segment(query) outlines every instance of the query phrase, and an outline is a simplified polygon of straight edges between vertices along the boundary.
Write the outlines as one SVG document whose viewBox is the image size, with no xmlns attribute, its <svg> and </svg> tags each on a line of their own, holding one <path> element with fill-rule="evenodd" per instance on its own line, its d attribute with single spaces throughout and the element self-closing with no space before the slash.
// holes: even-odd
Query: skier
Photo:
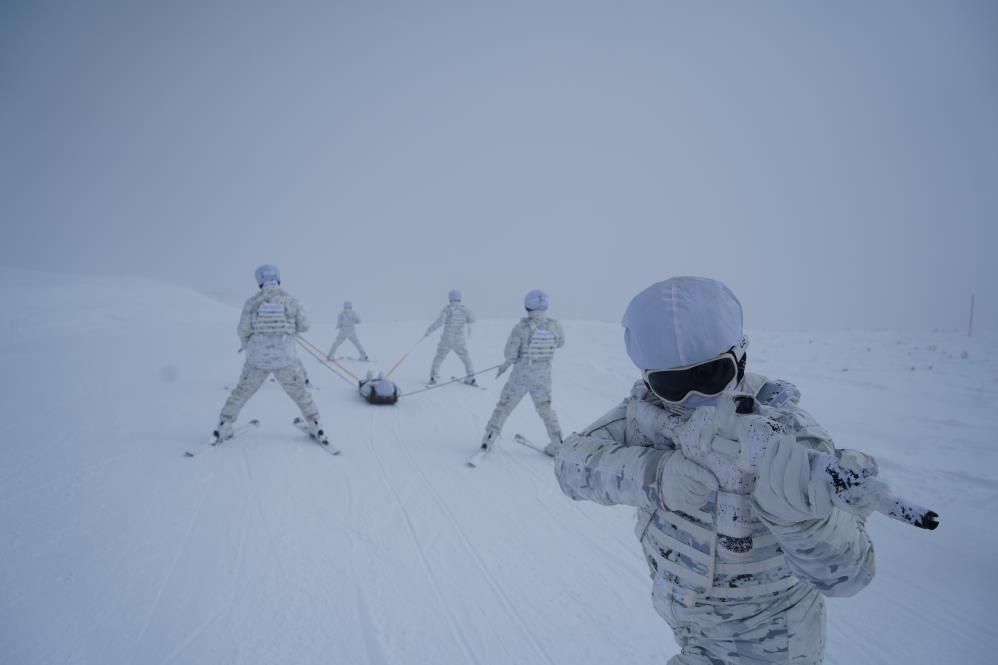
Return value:
<svg viewBox="0 0 998 665">
<path fill-rule="evenodd" d="M 336 350 L 343 342 L 347 340 L 351 341 L 358 351 L 360 361 L 366 361 L 369 359 L 356 334 L 356 325 L 362 321 L 353 309 L 351 301 L 344 301 L 343 310 L 339 315 L 336 328 L 340 331 L 327 356 L 327 360 L 334 360 Z"/>
<path fill-rule="evenodd" d="M 274 265 L 263 265 L 256 269 L 255 275 L 260 291 L 246 301 L 237 330 L 241 344 L 240 351 L 246 350 L 246 359 L 239 382 L 222 408 L 219 425 L 213 433 L 218 441 L 233 437 L 233 425 L 244 405 L 260 387 L 271 373 L 299 407 L 310 432 L 318 441 L 325 443 L 326 439 L 320 420 L 320 414 L 311 396 L 303 366 L 294 351 L 295 335 L 308 330 L 309 324 L 305 311 L 298 302 L 280 287 L 280 272 Z"/>
<path fill-rule="evenodd" d="M 670 665 L 729 665 L 745 663 L 821 664 L 825 638 L 825 596 L 851 596 L 866 586 L 874 576 L 874 553 L 861 516 L 842 510 L 828 484 L 812 480 L 808 449 L 836 454 L 861 477 L 877 474 L 875 462 L 858 451 L 835 450 L 830 435 L 798 404 L 799 393 L 794 386 L 745 372 L 747 340 L 743 337 L 741 305 L 729 289 L 715 280 L 682 276 L 652 285 L 633 298 L 623 317 L 626 351 L 643 376 L 625 401 L 582 432 L 568 438 L 558 452 L 554 469 L 563 492 L 574 499 L 638 507 L 637 534 L 651 572 L 653 607 L 671 627 L 682 652 L 669 660 Z M 723 547 L 718 525 L 726 516 L 717 509 L 719 481 L 714 473 L 684 455 L 682 442 L 704 445 L 705 419 L 696 415 L 710 413 L 735 392 L 751 394 L 776 417 L 767 430 L 785 432 L 759 464 L 749 500 L 750 546 L 737 556 Z"/>
<path fill-rule="evenodd" d="M 473 314 L 462 303 L 462 296 L 459 290 L 450 290 L 449 295 L 449 304 L 445 306 L 438 317 L 429 327 L 423 337 L 427 337 L 443 325 L 443 331 L 431 368 L 430 385 L 435 384 L 439 379 L 438 373 L 441 364 L 448 353 L 452 350 L 457 354 L 464 364 L 466 372 L 464 382 L 469 385 L 477 385 L 474 375 L 473 365 L 467 350 L 465 335 L 466 326 L 470 337 L 470 326 L 475 320 Z"/>
<path fill-rule="evenodd" d="M 528 315 L 515 325 L 509 337 L 504 350 L 505 361 L 498 369 L 497 378 L 513 365 L 513 371 L 502 391 L 498 402 L 488 423 L 481 447 L 487 450 L 491 447 L 501 431 L 506 420 L 525 394 L 529 392 L 539 415 L 545 424 L 550 441 L 543 451 L 553 457 L 562 442 L 560 426 L 556 414 L 551 406 L 551 363 L 556 349 L 564 345 L 564 334 L 559 322 L 547 316 L 550 298 L 541 290 L 532 290 L 526 294 L 523 302 Z"/>
</svg>

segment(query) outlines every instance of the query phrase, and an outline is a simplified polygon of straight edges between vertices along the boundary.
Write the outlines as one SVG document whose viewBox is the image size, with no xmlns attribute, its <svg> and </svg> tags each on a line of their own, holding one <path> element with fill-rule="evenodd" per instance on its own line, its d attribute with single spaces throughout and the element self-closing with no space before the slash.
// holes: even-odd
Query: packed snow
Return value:
<svg viewBox="0 0 998 665">
<path fill-rule="evenodd" d="M 0 663 L 170 664 L 177 663 L 561 664 L 664 663 L 677 650 L 669 628 L 652 610 L 647 569 L 632 531 L 633 510 L 573 502 L 560 493 L 548 458 L 512 440 L 515 432 L 544 443 L 544 427 L 527 400 L 513 413 L 496 452 L 475 470 L 464 463 L 477 446 L 503 383 L 483 373 L 481 391 L 456 384 L 402 398 L 396 406 L 374 406 L 304 353 L 327 432 L 344 454 L 332 458 L 291 424 L 297 408 L 271 381 L 245 407 L 240 422 L 259 417 L 262 425 L 191 460 L 182 453 L 205 443 L 241 366 L 235 329 L 240 311 L 179 287 L 136 279 L 71 277 L 4 269 L 0 271 L 0 365 L 4 375 L 0 475 Z M 749 369 L 798 384 L 806 407 L 835 435 L 838 445 L 871 452 L 896 491 L 941 513 L 941 527 L 929 533 L 875 515 L 867 522 L 877 549 L 877 578 L 855 598 L 829 600 L 827 663 L 991 663 L 998 652 L 998 630 L 991 619 L 998 585 L 998 440 L 998 336 L 952 331 L 750 332 Z M 554 404 L 566 432 L 584 427 L 623 398 L 636 378 L 616 323 L 564 321 L 567 342 L 554 361 Z M 341 361 L 356 374 L 389 369 L 422 335 L 429 320 L 363 323 L 357 330 L 374 362 Z M 501 363 L 503 344 L 517 312 L 508 319 L 477 322 L 468 346 L 478 368 Z M 404 392 L 424 387 L 435 345 L 427 339 L 392 376 Z M 333 341 L 340 298 L 303 304 L 317 323 L 306 336 L 322 349 Z M 460 360 L 450 355 L 441 369 L 443 379 L 461 372 Z"/>
</svg>

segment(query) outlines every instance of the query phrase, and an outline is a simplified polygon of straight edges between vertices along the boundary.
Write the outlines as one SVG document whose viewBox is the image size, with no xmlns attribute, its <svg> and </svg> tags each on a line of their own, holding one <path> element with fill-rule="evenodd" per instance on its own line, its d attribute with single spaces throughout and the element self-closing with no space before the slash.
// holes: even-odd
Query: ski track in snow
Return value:
<svg viewBox="0 0 998 665">
<path fill-rule="evenodd" d="M 446 518 L 458 537 L 464 549 L 470 556 L 481 574 L 487 581 L 496 597 L 527 639 L 536 652 L 542 656 L 547 663 L 553 665 L 553 661 L 541 644 L 516 610 L 513 604 L 492 575 L 476 549 L 469 540 L 467 535 L 440 497 L 429 478 L 420 470 L 418 465 L 409 453 L 404 444 L 397 447 L 404 451 L 409 463 L 409 467 L 415 471 L 422 481 L 440 511 Z M 394 413 L 394 417 L 396 441 L 402 442 L 403 438 L 398 413 Z"/>
<path fill-rule="evenodd" d="M 172 557 L 171 562 L 160 584 L 152 605 L 148 611 L 139 632 L 134 641 L 135 645 L 131 660 L 136 663 L 140 661 L 135 657 L 145 635 L 160 605 L 167 587 L 181 558 L 185 553 L 187 545 L 204 508 L 208 492 L 205 488 L 198 502 L 196 511 L 191 518 L 182 541 L 177 547 Z"/>
<path fill-rule="evenodd" d="M 236 563 L 233 574 L 235 580 L 225 598 L 225 602 L 218 603 L 217 607 L 186 636 L 177 646 L 174 650 L 166 654 L 159 665 L 169 665 L 178 661 L 188 648 L 218 621 L 237 594 L 244 564 L 249 531 L 249 510 L 248 505 L 243 512 L 242 526 L 237 551 Z"/>
<path fill-rule="evenodd" d="M 417 552 L 420 562 L 430 584 L 435 598 L 447 619 L 448 625 L 456 644 L 460 647 L 466 657 L 464 662 L 473 663 L 480 663 L 466 636 L 460 627 L 447 604 L 441 591 L 439 582 L 428 559 L 417 532 L 400 496 L 394 486 L 382 460 L 376 449 L 373 435 L 376 415 L 372 414 L 370 418 L 368 443 L 372 456 L 380 471 L 380 477 L 393 499 L 394 504 L 405 523 L 406 530 Z"/>
</svg>

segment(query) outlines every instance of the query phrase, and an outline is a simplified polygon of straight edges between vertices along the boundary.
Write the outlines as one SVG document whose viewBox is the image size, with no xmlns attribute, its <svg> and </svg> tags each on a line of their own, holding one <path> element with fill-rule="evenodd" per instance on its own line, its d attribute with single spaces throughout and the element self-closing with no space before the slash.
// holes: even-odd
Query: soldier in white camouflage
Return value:
<svg viewBox="0 0 998 665">
<path fill-rule="evenodd" d="M 246 360 L 238 383 L 221 409 L 219 425 L 213 433 L 219 440 L 233 436 L 233 424 L 244 406 L 271 374 L 298 406 L 312 433 L 318 436 L 322 434 L 320 415 L 311 395 L 304 369 L 295 352 L 295 335 L 308 330 L 309 324 L 305 311 L 297 301 L 280 287 L 280 271 L 272 265 L 263 265 L 254 272 L 260 290 L 245 302 L 237 331 L 241 344 L 240 351 L 246 351 Z"/>
<path fill-rule="evenodd" d="M 550 298 L 541 290 L 532 290 L 524 297 L 524 305 L 528 315 L 515 325 L 504 348 L 505 361 L 498 369 L 497 378 L 512 366 L 513 370 L 501 393 L 499 400 L 488 423 L 482 443 L 483 448 L 490 448 L 500 433 L 506 420 L 525 394 L 529 392 L 538 413 L 545 425 L 549 438 L 545 452 L 553 456 L 562 442 L 562 435 L 557 416 L 551 405 L 551 368 L 555 350 L 564 346 L 564 335 L 560 322 L 547 316 Z"/>
<path fill-rule="evenodd" d="M 356 314 L 351 301 L 345 301 L 342 312 L 338 316 L 337 324 L 336 326 L 339 332 L 327 355 L 327 359 L 331 360 L 335 359 L 335 354 L 340 345 L 345 341 L 349 340 L 356 348 L 359 354 L 359 360 L 366 361 L 368 357 L 365 350 L 361 344 L 356 332 L 356 325 L 361 322 L 360 317 Z"/>
<path fill-rule="evenodd" d="M 439 369 L 444 359 L 450 351 L 454 351 L 465 365 L 465 377 L 464 382 L 470 385 L 476 385 L 473 365 L 467 349 L 466 336 L 466 329 L 470 332 L 470 326 L 475 320 L 473 314 L 462 302 L 462 293 L 457 290 L 450 290 L 449 295 L 449 304 L 445 306 L 438 317 L 429 327 L 424 336 L 428 336 L 442 326 L 443 330 L 436 354 L 432 363 L 429 384 L 435 384 L 439 379 Z"/>
<path fill-rule="evenodd" d="M 722 283 L 702 278 L 675 278 L 653 285 L 634 298 L 624 316 L 626 350 L 644 376 L 622 403 L 583 431 L 568 437 L 556 456 L 555 472 L 563 492 L 574 499 L 637 507 L 636 532 L 650 570 L 653 607 L 671 627 L 681 652 L 669 660 L 670 665 L 819 664 L 823 661 L 826 622 L 824 596 L 851 596 L 866 586 L 874 576 L 874 552 L 862 518 L 834 507 L 825 484 L 813 481 L 805 448 L 834 452 L 831 436 L 798 406 L 799 392 L 791 384 L 744 372 L 746 357 L 740 303 Z M 792 433 L 759 465 L 751 495 L 750 549 L 737 555 L 719 544 L 716 475 L 686 457 L 672 436 L 681 431 L 698 441 L 703 431 L 685 431 L 699 422 L 692 414 L 730 398 L 733 392 L 753 394 L 781 426 Z M 860 464 L 875 464 L 858 452 Z"/>
</svg>

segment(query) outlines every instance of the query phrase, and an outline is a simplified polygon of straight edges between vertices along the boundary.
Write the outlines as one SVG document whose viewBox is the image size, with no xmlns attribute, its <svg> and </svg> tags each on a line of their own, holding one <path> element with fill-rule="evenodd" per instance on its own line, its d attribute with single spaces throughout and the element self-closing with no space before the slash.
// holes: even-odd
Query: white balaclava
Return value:
<svg viewBox="0 0 998 665">
<path fill-rule="evenodd" d="M 449 302 L 460 302 L 462 299 L 462 295 L 460 291 L 456 289 L 454 289 L 449 292 Z"/>
<path fill-rule="evenodd" d="M 525 309 L 529 311 L 546 311 L 549 306 L 549 299 L 546 293 L 540 290 L 532 290 L 525 295 L 524 302 Z"/>
<path fill-rule="evenodd" d="M 344 302 L 343 307 L 348 310 L 352 309 L 352 302 L 348 300 Z"/>
<path fill-rule="evenodd" d="M 622 323 L 625 329 L 625 346 L 629 357 L 639 370 L 672 369 L 710 360 L 743 343 L 743 317 L 740 303 L 733 293 L 722 283 L 713 279 L 696 277 L 675 277 L 651 285 L 632 299 L 623 316 Z M 683 402 L 684 406 L 694 407 L 716 402 L 717 397 L 692 396 Z"/>
<path fill-rule="evenodd" d="M 259 267 L 255 270 L 255 276 L 258 286 L 262 288 L 264 286 L 270 284 L 280 284 L 280 272 L 277 267 L 269 264 L 266 264 Z"/>
</svg>

